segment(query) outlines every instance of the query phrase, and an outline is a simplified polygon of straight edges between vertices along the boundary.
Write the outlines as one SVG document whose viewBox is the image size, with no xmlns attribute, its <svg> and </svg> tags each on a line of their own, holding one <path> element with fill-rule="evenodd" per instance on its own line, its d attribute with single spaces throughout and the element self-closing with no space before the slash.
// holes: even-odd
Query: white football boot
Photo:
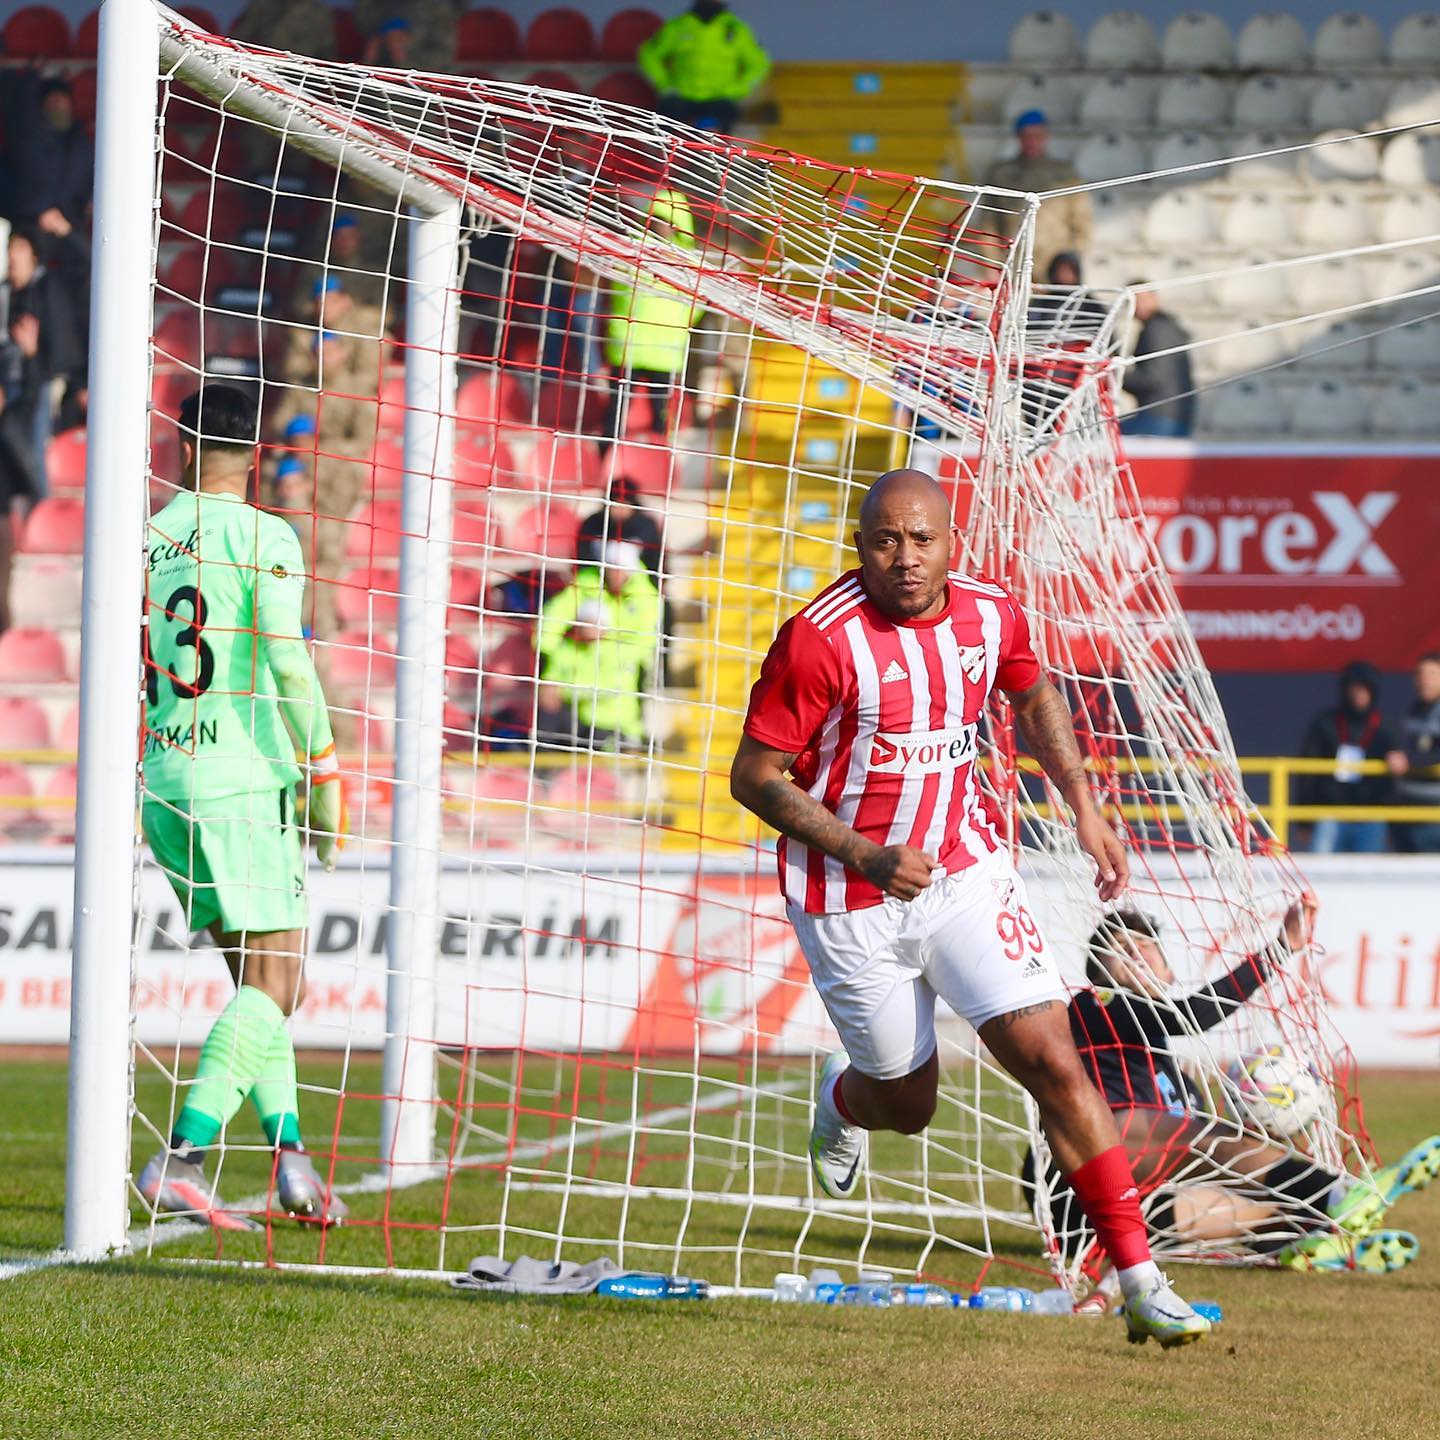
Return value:
<svg viewBox="0 0 1440 1440">
<path fill-rule="evenodd" d="M 830 1095 L 831 1082 L 849 1066 L 849 1058 L 845 1051 L 836 1051 L 829 1056 L 821 1070 L 809 1143 L 811 1164 L 817 1183 L 826 1195 L 835 1199 L 848 1199 L 855 1193 L 865 1160 L 868 1133 L 860 1127 L 847 1123 L 840 1115 Z"/>
<path fill-rule="evenodd" d="M 1146 1291 L 1122 1304 L 1121 1311 L 1127 1327 L 1127 1338 L 1132 1343 L 1142 1343 L 1154 1337 L 1164 1349 L 1193 1343 L 1211 1332 L 1211 1322 L 1193 1310 L 1190 1305 L 1174 1292 L 1163 1273 Z"/>
</svg>

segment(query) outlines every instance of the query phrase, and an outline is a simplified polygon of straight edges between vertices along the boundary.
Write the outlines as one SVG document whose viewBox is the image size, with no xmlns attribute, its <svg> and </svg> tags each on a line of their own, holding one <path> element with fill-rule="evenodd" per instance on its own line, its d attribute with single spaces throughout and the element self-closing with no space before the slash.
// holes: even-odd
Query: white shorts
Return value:
<svg viewBox="0 0 1440 1440">
<path fill-rule="evenodd" d="M 850 913 L 813 915 L 791 905 L 788 913 L 820 996 L 853 1063 L 862 1074 L 878 1079 L 899 1079 L 923 1065 L 935 1051 L 934 1007 L 937 994 L 977 1029 L 997 1016 L 1047 1000 L 1067 1001 L 1068 992 L 1028 907 L 1024 884 L 1004 851 L 964 871 L 936 880 L 911 903 L 888 897 L 882 904 Z"/>
</svg>

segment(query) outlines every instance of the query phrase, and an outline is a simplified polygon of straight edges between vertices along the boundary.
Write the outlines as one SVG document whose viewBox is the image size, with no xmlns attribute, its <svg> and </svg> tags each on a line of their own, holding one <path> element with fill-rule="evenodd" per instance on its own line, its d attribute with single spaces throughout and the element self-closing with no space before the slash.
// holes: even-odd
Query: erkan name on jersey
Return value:
<svg viewBox="0 0 1440 1440">
<path fill-rule="evenodd" d="M 753 690 L 744 730 L 756 742 L 795 757 L 790 769 L 794 782 L 853 829 L 882 846 L 907 844 L 932 854 L 947 873 L 957 873 L 999 849 L 1002 843 L 983 804 L 976 772 L 979 727 L 994 689 L 1026 691 L 1041 678 L 1022 610 L 1005 588 L 987 580 L 951 574 L 944 611 L 928 620 L 893 621 L 868 600 L 858 570 L 842 576 L 780 629 Z M 789 902 L 811 913 L 841 913 L 885 902 L 883 891 L 833 858 L 783 837 L 778 848 L 783 891 Z"/>
</svg>

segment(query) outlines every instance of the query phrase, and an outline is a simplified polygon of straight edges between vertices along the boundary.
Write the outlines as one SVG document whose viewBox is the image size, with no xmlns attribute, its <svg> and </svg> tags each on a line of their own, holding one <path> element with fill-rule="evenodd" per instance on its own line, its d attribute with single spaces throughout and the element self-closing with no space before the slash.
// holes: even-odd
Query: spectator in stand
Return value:
<svg viewBox="0 0 1440 1440">
<path fill-rule="evenodd" d="M 1399 803 L 1418 806 L 1440 807 L 1440 770 L 1427 776 L 1419 772 L 1440 766 L 1440 652 L 1421 656 L 1414 669 L 1413 682 L 1415 697 L 1400 724 L 1399 748 L 1392 757 L 1391 768 L 1396 777 L 1396 796 Z M 1406 853 L 1440 854 L 1440 820 L 1391 826 L 1396 849 Z"/>
<path fill-rule="evenodd" d="M 537 702 L 536 739 L 598 750 L 644 746 L 645 734 L 642 699 L 657 653 L 661 608 L 659 592 L 643 565 L 639 545 L 613 540 L 606 543 L 599 564 L 580 566 L 571 584 L 552 597 L 543 610 L 538 647 L 541 683 Z"/>
<path fill-rule="evenodd" d="M 317 248 L 323 255 L 328 238 L 328 255 L 325 268 L 317 278 L 333 273 L 339 276 L 343 289 L 359 304 L 379 309 L 387 304 L 394 307 L 403 300 L 403 288 L 397 283 L 404 272 L 390 263 L 395 246 L 397 222 L 391 215 L 361 209 L 359 213 L 344 211 L 337 214 L 330 226 L 328 236 L 320 235 Z"/>
<path fill-rule="evenodd" d="M 659 112 L 698 128 L 730 133 L 738 120 L 741 104 L 767 76 L 772 64 L 747 24 L 731 13 L 724 0 L 695 0 L 688 10 L 666 22 L 638 49 L 637 63 L 659 93 Z"/>
<path fill-rule="evenodd" d="M 72 294 L 62 277 L 41 265 L 34 237 L 24 230 L 13 230 L 8 243 L 8 336 L 19 355 L 18 382 L 7 396 L 7 406 L 28 424 L 35 476 L 43 494 L 45 457 L 56 414 L 66 394 L 78 395 L 84 391 L 86 365 L 85 338 L 81 332 Z"/>
<path fill-rule="evenodd" d="M 76 120 L 70 84 L 66 79 L 29 72 L 10 73 L 4 85 L 6 134 L 14 173 L 14 220 L 50 231 L 57 211 L 71 226 L 84 227 L 93 186 L 93 144 L 84 127 Z"/>
<path fill-rule="evenodd" d="M 313 282 L 309 301 L 299 310 L 299 325 L 291 331 L 282 373 L 290 384 L 314 382 L 316 326 L 326 336 L 338 336 L 343 342 L 328 352 L 327 370 L 343 370 L 352 382 L 347 393 L 358 395 L 377 394 L 384 341 L 379 308 L 355 300 L 337 273 L 329 272 Z M 327 389 L 340 390 L 340 384 L 327 376 Z"/>
<path fill-rule="evenodd" d="M 1018 155 L 997 160 L 984 177 L 984 185 L 1027 193 L 1041 193 L 1079 184 L 1079 179 L 1070 165 L 1049 156 L 1049 122 L 1044 112 L 1034 108 L 1019 115 L 1013 128 L 1018 142 Z M 1047 200 L 1040 206 L 1035 229 L 1033 260 L 1036 281 L 1044 280 L 1055 258 L 1064 251 L 1083 257 L 1089 249 L 1093 223 L 1089 194 L 1077 193 Z M 1018 227 L 1021 211 L 1004 209 L 987 212 L 983 227 L 997 232 L 1007 239 L 1012 239 Z"/>
<path fill-rule="evenodd" d="M 602 429 L 605 446 L 626 431 L 626 410 L 639 400 L 650 405 L 650 433 L 663 437 L 669 433 L 671 393 L 683 379 L 688 356 L 690 332 L 700 308 L 692 295 L 670 285 L 641 283 L 637 277 L 612 282 L 605 351 L 610 374 L 610 397 Z M 659 189 L 652 200 L 647 219 L 647 230 L 663 243 L 687 251 L 695 251 L 694 218 L 686 196 L 674 189 Z"/>
<path fill-rule="evenodd" d="M 1154 291 L 1134 286 L 1134 312 L 1140 328 L 1134 351 L 1134 362 L 1128 370 L 1123 387 L 1136 399 L 1138 410 L 1121 421 L 1122 433 L 1132 436 L 1182 438 L 1190 435 L 1193 429 L 1195 398 L 1189 351 L 1178 348 L 1189 345 L 1192 337 L 1174 316 L 1162 309 Z"/>
<path fill-rule="evenodd" d="M 455 66 L 456 25 L 458 14 L 469 7 L 463 0 L 357 0 L 354 6 L 356 22 L 362 33 L 370 37 L 363 58 L 370 64 L 435 73 L 453 73 Z"/>
<path fill-rule="evenodd" d="M 335 59 L 335 17 L 323 0 L 253 0 L 232 24 L 228 33 L 241 42 L 323 59 Z"/>
<path fill-rule="evenodd" d="M 641 493 L 632 479 L 621 475 L 612 482 L 606 504 L 585 517 L 580 526 L 577 539 L 577 560 L 583 566 L 600 565 L 606 544 L 612 541 L 622 541 L 638 547 L 641 559 L 650 577 L 658 579 L 662 556 L 663 534 L 661 525 L 650 511 L 643 507 Z"/>
<path fill-rule="evenodd" d="M 1356 660 L 1343 668 L 1339 676 L 1340 704 L 1317 713 L 1306 733 L 1301 750 L 1302 757 L 1334 760 L 1334 773 L 1299 777 L 1299 803 L 1334 807 L 1342 813 L 1345 807 L 1385 805 L 1391 797 L 1391 778 L 1387 775 L 1363 775 L 1355 766 L 1364 760 L 1388 760 L 1393 771 L 1399 754 L 1390 731 L 1385 726 L 1378 706 L 1380 677 L 1375 665 Z M 1386 849 L 1386 825 L 1380 821 L 1347 819 L 1340 812 L 1315 822 L 1311 848 L 1316 853 L 1378 854 Z"/>
</svg>

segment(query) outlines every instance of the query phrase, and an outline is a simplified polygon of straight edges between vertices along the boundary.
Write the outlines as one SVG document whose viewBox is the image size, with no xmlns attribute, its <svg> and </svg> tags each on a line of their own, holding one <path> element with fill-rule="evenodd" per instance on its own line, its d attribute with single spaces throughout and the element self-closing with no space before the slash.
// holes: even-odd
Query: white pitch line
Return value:
<svg viewBox="0 0 1440 1440">
<path fill-rule="evenodd" d="M 507 1161 L 513 1163 L 542 1158 L 568 1146 L 585 1144 L 623 1134 L 636 1127 L 633 1121 L 619 1121 L 582 1130 L 578 1124 L 569 1138 L 540 1141 L 470 1157 L 455 1163 L 410 1167 L 403 1176 L 392 1177 L 380 1170 L 349 1184 L 333 1187 L 337 1195 L 371 1194 L 404 1189 L 441 1179 L 452 1171 Z M 144 1246 L 145 1253 L 209 1231 L 209 1224 L 197 1221 L 171 1221 L 159 1226 L 152 1220 L 132 1228 L 126 1238 L 126 1250 L 110 1258 L 122 1258 Z M 691 1114 L 719 1110 L 738 1104 L 739 1093 L 720 1091 L 711 1098 L 654 1112 L 644 1118 L 639 1127 L 647 1131 Z M 0 1282 L 64 1265 L 88 1263 L 61 1249 L 47 1255 L 0 1263 Z M 249 1211 L 262 1209 L 269 1200 L 269 1191 L 226 1205 L 226 1210 Z M 797 1079 L 765 1093 L 792 1093 L 807 1088 L 810 1082 Z"/>
</svg>

